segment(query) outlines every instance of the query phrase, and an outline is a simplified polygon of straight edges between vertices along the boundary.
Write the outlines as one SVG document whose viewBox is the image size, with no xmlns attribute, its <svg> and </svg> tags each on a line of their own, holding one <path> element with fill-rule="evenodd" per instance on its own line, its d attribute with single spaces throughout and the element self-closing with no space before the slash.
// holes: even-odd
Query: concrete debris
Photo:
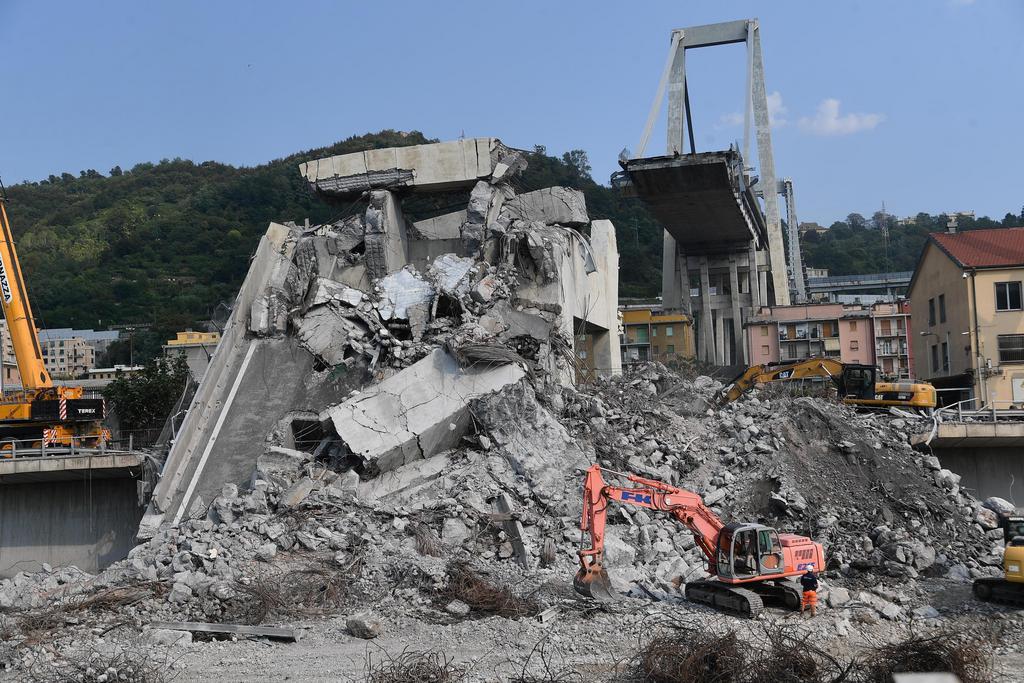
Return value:
<svg viewBox="0 0 1024 683">
<path fill-rule="evenodd" d="M 589 223 L 584 196 L 580 191 L 562 187 L 554 187 L 537 190 L 517 196 L 505 202 L 502 211 L 512 219 L 530 222 L 539 222 L 549 225 L 580 226 Z"/>
<path fill-rule="evenodd" d="M 330 422 L 347 451 L 359 459 L 362 471 L 367 474 L 386 472 L 417 459 L 429 457 L 453 446 L 459 441 L 470 423 L 469 402 L 522 380 L 525 374 L 524 368 L 512 364 L 478 370 L 465 370 L 445 351 L 438 349 L 423 359 L 358 396 L 326 411 L 320 419 Z"/>
</svg>

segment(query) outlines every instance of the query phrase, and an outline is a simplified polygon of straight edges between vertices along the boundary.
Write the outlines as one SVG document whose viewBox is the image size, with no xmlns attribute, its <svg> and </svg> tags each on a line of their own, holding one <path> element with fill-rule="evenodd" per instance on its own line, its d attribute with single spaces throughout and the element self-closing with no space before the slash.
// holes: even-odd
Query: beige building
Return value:
<svg viewBox="0 0 1024 683">
<path fill-rule="evenodd" d="M 914 315 L 913 353 L 915 376 L 931 381 L 939 391 L 939 404 L 948 405 L 960 400 L 973 399 L 972 407 L 991 406 L 1006 408 L 1012 405 L 1024 406 L 1024 228 L 1005 228 L 931 234 L 921 254 L 908 293 Z"/>
<path fill-rule="evenodd" d="M 198 382 L 202 379 L 211 358 L 220 340 L 220 332 L 199 332 L 191 330 L 176 333 L 176 338 L 168 341 L 163 347 L 164 355 L 168 357 L 174 357 L 180 354 L 184 354 L 192 376 Z"/>
<path fill-rule="evenodd" d="M 51 376 L 56 379 L 66 379 L 80 377 L 95 365 L 95 349 L 88 341 L 80 337 L 75 337 L 66 339 L 41 339 L 40 343 L 44 363 Z"/>
</svg>

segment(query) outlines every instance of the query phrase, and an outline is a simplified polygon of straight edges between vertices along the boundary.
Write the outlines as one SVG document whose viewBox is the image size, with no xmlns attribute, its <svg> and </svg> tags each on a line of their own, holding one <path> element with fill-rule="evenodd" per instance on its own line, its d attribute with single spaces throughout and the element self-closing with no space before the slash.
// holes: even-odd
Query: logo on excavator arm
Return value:
<svg viewBox="0 0 1024 683">
<path fill-rule="evenodd" d="M 629 491 L 621 491 L 621 500 L 626 501 L 631 501 L 648 505 L 652 504 L 652 498 L 650 494 L 642 494 Z"/>
<path fill-rule="evenodd" d="M 10 304 L 13 298 L 5 266 L 1 258 L 0 261 L 0 288 L 5 304 Z"/>
</svg>

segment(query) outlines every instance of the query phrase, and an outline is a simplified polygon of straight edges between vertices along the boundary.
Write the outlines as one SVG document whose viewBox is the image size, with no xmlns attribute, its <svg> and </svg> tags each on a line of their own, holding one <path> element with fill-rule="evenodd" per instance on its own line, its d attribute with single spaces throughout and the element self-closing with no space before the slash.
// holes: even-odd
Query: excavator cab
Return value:
<svg viewBox="0 0 1024 683">
<path fill-rule="evenodd" d="M 757 524 L 732 523 L 725 526 L 719 536 L 716 551 L 716 573 L 720 578 L 742 580 L 782 573 L 785 569 L 784 555 L 778 532 L 772 528 Z"/>
<path fill-rule="evenodd" d="M 846 364 L 843 368 L 841 375 L 836 382 L 839 399 L 875 400 L 876 370 L 874 366 L 859 364 Z"/>
</svg>

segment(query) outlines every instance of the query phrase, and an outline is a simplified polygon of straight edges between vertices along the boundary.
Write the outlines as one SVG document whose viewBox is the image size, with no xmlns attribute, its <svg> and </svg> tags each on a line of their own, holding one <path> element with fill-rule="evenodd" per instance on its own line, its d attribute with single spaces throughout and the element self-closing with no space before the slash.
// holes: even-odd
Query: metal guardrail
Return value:
<svg viewBox="0 0 1024 683">
<path fill-rule="evenodd" d="M 962 422 L 966 420 L 978 422 L 1019 422 L 1024 421 L 1024 404 L 1020 404 L 1010 401 L 999 401 L 978 405 L 978 399 L 970 398 L 935 410 L 935 416 L 941 422 Z M 1001 405 L 1008 406 L 1004 408 L 998 407 Z M 1015 407 L 1019 405 L 1023 407 Z"/>
<path fill-rule="evenodd" d="M 72 437 L 70 445 L 49 445 L 38 439 L 17 440 L 11 439 L 0 442 L 0 458 L 15 458 L 19 459 L 34 458 L 66 457 L 89 456 L 95 455 L 100 456 L 115 453 L 129 453 L 134 451 L 133 437 L 130 433 L 127 442 L 121 441 L 101 442 L 98 447 L 80 445 L 84 442 L 94 442 L 97 437 Z"/>
</svg>

